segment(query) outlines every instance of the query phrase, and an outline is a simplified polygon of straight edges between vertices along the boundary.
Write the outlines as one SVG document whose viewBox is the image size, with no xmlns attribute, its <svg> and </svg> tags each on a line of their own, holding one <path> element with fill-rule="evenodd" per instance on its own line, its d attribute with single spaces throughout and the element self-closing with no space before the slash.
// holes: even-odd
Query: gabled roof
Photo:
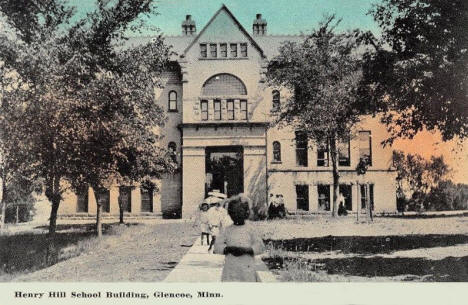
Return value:
<svg viewBox="0 0 468 305">
<path fill-rule="evenodd" d="M 199 33 L 187 47 L 184 51 L 183 53 L 184 57 L 185 55 L 188 51 L 198 40 L 205 31 L 222 11 L 225 11 L 230 17 L 238 27 L 241 31 L 249 40 L 252 44 L 260 53 L 262 57 L 265 57 L 263 50 L 259 45 L 245 29 L 237 19 L 227 7 L 223 4 L 219 10 L 218 10 L 204 27 Z"/>
</svg>

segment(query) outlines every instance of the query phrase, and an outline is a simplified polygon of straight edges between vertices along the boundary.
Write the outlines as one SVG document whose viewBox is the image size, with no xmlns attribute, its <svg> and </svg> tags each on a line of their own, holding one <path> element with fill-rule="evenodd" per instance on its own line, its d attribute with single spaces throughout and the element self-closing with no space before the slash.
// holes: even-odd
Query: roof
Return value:
<svg viewBox="0 0 468 305">
<path fill-rule="evenodd" d="M 171 46 L 173 51 L 178 55 L 173 55 L 171 59 L 176 60 L 178 56 L 183 55 L 198 39 L 213 21 L 218 14 L 223 10 L 227 12 L 239 28 L 248 38 L 252 43 L 260 52 L 263 55 L 270 59 L 279 54 L 279 49 L 282 43 L 286 41 L 299 42 L 304 39 L 304 35 L 271 35 L 253 36 L 249 34 L 225 5 L 223 5 L 213 16 L 210 20 L 197 35 L 191 36 L 192 35 L 182 36 L 163 36 L 167 45 Z M 151 40 L 157 36 L 152 36 L 132 37 L 127 40 L 124 46 L 125 47 L 135 46 L 145 44 L 151 41 Z"/>
</svg>

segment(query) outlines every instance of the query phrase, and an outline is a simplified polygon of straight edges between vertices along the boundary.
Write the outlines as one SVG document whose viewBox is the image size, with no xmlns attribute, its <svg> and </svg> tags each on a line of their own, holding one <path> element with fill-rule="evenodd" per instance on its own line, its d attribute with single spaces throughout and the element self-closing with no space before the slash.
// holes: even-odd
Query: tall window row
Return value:
<svg viewBox="0 0 468 305">
<path fill-rule="evenodd" d="M 226 100 L 226 111 L 224 115 L 222 108 L 222 101 L 219 99 L 215 99 L 212 101 L 213 105 L 213 119 L 218 121 L 223 120 L 248 120 L 248 111 L 247 100 L 239 100 L 239 111 L 238 116 L 236 116 L 235 107 L 235 100 L 231 99 Z M 201 120 L 204 121 L 209 121 L 209 100 L 203 100 L 200 102 L 200 106 Z"/>
<path fill-rule="evenodd" d="M 131 191 L 132 187 L 128 186 L 119 186 L 119 194 L 118 198 L 119 204 L 121 204 L 125 212 L 132 212 L 132 195 Z M 141 207 L 141 212 L 153 212 L 153 190 L 149 189 L 142 188 L 140 189 Z M 77 195 L 77 212 L 85 213 L 89 213 L 89 202 L 88 189 L 84 187 Z M 110 191 L 106 189 L 101 191 L 96 194 L 101 201 L 102 212 L 106 213 L 110 213 Z"/>
<path fill-rule="evenodd" d="M 296 155 L 296 166 L 303 167 L 308 167 L 308 141 L 307 136 L 304 132 L 298 131 L 295 133 Z M 372 154 L 371 131 L 360 131 L 358 136 L 359 142 L 359 160 L 365 160 L 370 165 L 372 165 Z M 337 145 L 338 155 L 338 166 L 351 166 L 351 161 L 350 138 L 346 138 L 346 139 L 338 141 Z M 325 141 L 317 144 L 316 148 L 317 152 L 316 167 L 330 167 L 330 158 L 329 143 Z M 279 142 L 275 141 L 273 144 L 273 162 L 281 162 L 281 147 Z"/>
<path fill-rule="evenodd" d="M 203 58 L 248 58 L 248 43 L 200 43 L 200 57 Z"/>
<path fill-rule="evenodd" d="M 317 201 L 319 211 L 330 211 L 332 201 L 331 196 L 331 192 L 332 186 L 330 185 L 319 184 L 317 187 Z M 300 210 L 309 211 L 309 185 L 296 185 L 296 208 Z M 370 184 L 367 192 L 365 186 L 366 185 L 359 185 L 360 201 L 359 205 L 362 210 L 366 207 L 366 203 L 369 197 L 370 206 L 374 210 L 374 184 Z M 344 199 L 344 206 L 348 211 L 352 211 L 352 185 L 342 184 L 339 187 L 339 192 L 343 195 Z"/>
</svg>

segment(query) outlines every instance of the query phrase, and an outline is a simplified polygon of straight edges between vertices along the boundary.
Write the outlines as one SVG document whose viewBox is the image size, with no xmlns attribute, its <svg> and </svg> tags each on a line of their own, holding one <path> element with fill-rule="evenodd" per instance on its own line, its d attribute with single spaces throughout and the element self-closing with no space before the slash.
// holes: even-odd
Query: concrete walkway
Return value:
<svg viewBox="0 0 468 305">
<path fill-rule="evenodd" d="M 164 280 L 166 282 L 220 282 L 224 263 L 225 255 L 212 254 L 208 253 L 208 245 L 201 245 L 200 238 L 198 238 L 193 245 L 179 263 Z M 257 281 L 262 282 L 276 282 L 276 277 L 271 273 L 263 262 L 258 256 L 256 258 Z"/>
</svg>

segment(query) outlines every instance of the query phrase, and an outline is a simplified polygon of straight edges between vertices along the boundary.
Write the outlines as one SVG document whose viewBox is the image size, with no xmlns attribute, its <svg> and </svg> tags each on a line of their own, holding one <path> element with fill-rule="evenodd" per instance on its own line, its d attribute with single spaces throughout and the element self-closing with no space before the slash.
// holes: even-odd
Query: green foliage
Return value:
<svg viewBox="0 0 468 305">
<path fill-rule="evenodd" d="M 374 49 L 365 55 L 364 76 L 368 86 L 367 103 L 377 105 L 376 109 L 387 111 L 384 121 L 392 133 L 388 143 L 401 136 L 412 138 L 415 134 L 425 128 L 429 130 L 440 130 L 444 141 L 458 137 L 463 138 L 467 136 L 468 123 L 468 38 L 466 27 L 468 23 L 468 2 L 464 0 L 445 1 L 441 0 L 383 0 L 373 8 L 370 12 L 381 29 L 383 35 L 377 39 L 370 33 L 366 33 L 361 37 Z"/>
<path fill-rule="evenodd" d="M 275 123 L 279 126 L 288 126 L 300 131 L 315 143 L 327 143 L 329 147 L 334 180 L 334 193 L 332 214 L 336 216 L 339 179 L 338 166 L 338 154 L 337 143 L 341 140 L 348 140 L 352 129 L 359 120 L 364 110 L 360 101 L 360 90 L 362 79 L 361 62 L 357 55 L 358 45 L 355 33 L 335 33 L 334 29 L 338 23 L 331 15 L 301 43 L 287 42 L 280 47 L 279 55 L 273 58 L 268 68 L 267 76 L 268 82 L 272 87 L 283 88 L 293 94 L 276 110 L 277 119 Z"/>
<path fill-rule="evenodd" d="M 424 209 L 427 210 L 441 211 L 448 210 L 464 210 L 468 209 L 468 185 L 464 184 L 454 184 L 453 182 L 444 180 L 439 182 L 436 186 L 432 187 L 429 193 L 425 196 L 424 201 Z"/>
<path fill-rule="evenodd" d="M 152 13 L 151 0 L 136 0 L 98 1 L 96 10 L 72 23 L 75 9 L 62 0 L 34 1 L 32 5 L 15 6 L 12 1 L 3 0 L 0 4 L 6 30 L 0 33 L 0 59 L 10 74 L 14 75 L 14 85 L 3 92 L 2 107 L 8 110 L 1 123 L 8 126 L 7 132 L 2 135 L 3 146 L 26 166 L 23 170 L 42 183 L 47 197 L 52 202 L 51 227 L 55 226 L 56 213 L 63 193 L 69 188 L 76 191 L 85 185 L 90 185 L 97 191 L 116 181 L 131 184 L 147 179 L 160 177 L 161 173 L 171 171 L 173 166 L 163 149 L 158 148 L 158 128 L 165 123 L 165 115 L 161 108 L 155 104 L 155 87 L 159 85 L 160 76 L 167 63 L 169 51 L 161 37 L 146 45 L 127 49 L 122 48 L 128 29 L 137 29 L 141 15 Z"/>
<path fill-rule="evenodd" d="M 410 210 L 417 210 L 422 209 L 428 193 L 442 183 L 451 170 L 445 162 L 442 156 L 431 156 L 430 160 L 425 159 L 419 155 L 415 154 L 406 154 L 401 151 L 393 151 L 393 163 L 397 171 L 397 201 L 399 200 L 400 209 L 403 210 L 403 205 L 408 205 Z"/>
</svg>

